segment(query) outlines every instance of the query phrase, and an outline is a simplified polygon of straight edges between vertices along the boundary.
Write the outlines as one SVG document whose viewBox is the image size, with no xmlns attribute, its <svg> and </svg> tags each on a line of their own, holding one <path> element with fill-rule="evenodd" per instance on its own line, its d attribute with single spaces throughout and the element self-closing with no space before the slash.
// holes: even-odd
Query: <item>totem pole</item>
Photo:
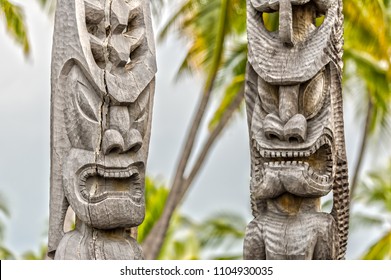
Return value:
<svg viewBox="0 0 391 280">
<path fill-rule="evenodd" d="M 148 153 L 156 68 L 154 41 L 148 0 L 58 0 L 56 13 L 52 55 L 51 138 L 51 170 L 50 209 L 48 257 L 54 259 L 142 259 L 142 250 L 130 233 L 131 229 L 141 224 L 145 213 L 144 188 L 146 162 Z M 70 206 L 76 215 L 76 225 L 74 230 L 64 233 L 63 226 L 66 212 Z"/>
<path fill-rule="evenodd" d="M 248 62 L 246 82 L 246 102 L 251 152 L 251 181 L 250 185 L 251 201 L 254 220 L 248 225 L 244 245 L 244 259 L 343 259 L 346 251 L 349 213 L 349 196 L 347 166 L 344 139 L 342 100 L 342 63 L 343 27 L 342 0 L 247 0 Z M 279 25 L 277 31 L 270 31 L 265 27 L 263 19 L 264 13 L 279 12 Z M 321 212 L 319 199 L 332 191 L 333 196 L 333 207 L 330 214 Z M 316 27 L 316 17 L 324 16 L 323 22 Z"/>
</svg>

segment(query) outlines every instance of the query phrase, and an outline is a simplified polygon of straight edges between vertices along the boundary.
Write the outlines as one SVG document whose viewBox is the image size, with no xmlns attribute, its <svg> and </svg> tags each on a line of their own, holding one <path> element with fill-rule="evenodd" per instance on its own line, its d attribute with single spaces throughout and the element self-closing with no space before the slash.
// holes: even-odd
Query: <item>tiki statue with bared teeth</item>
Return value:
<svg viewBox="0 0 391 280">
<path fill-rule="evenodd" d="M 143 222 L 145 211 L 144 184 L 149 142 L 156 69 L 155 52 L 149 4 L 149 0 L 57 0 L 52 59 L 51 140 L 51 179 L 48 257 L 54 259 L 143 259 L 143 254 L 140 246 L 130 232 Z M 65 216 L 70 207 L 76 214 L 75 229 L 65 233 L 63 228 Z"/>
<path fill-rule="evenodd" d="M 248 63 L 246 81 L 246 102 L 251 152 L 251 181 L 250 186 L 252 210 L 254 218 L 247 227 L 244 245 L 244 259 L 344 259 L 347 242 L 349 210 L 349 197 L 346 155 L 345 151 L 341 87 L 343 31 L 342 0 L 247 0 Z M 264 23 L 265 15 L 271 13 L 278 13 L 278 30 L 269 30 Z M 321 212 L 320 199 L 332 192 L 333 207 L 331 213 Z"/>
</svg>

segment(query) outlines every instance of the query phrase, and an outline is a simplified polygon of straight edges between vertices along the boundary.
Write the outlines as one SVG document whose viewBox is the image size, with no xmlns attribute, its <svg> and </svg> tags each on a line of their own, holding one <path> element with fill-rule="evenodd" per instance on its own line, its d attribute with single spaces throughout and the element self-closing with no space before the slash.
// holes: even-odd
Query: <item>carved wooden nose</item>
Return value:
<svg viewBox="0 0 391 280">
<path fill-rule="evenodd" d="M 266 137 L 271 140 L 276 139 L 283 141 L 296 142 L 300 143 L 306 141 L 307 129 L 307 123 L 306 119 L 303 115 L 298 113 L 298 98 L 300 85 L 292 85 L 288 86 L 279 86 L 279 110 L 278 115 L 273 113 L 266 116 L 264 122 L 264 132 Z"/>
<path fill-rule="evenodd" d="M 104 132 L 102 143 L 102 150 L 105 155 L 112 153 L 122 153 L 131 151 L 136 153 L 142 146 L 142 138 L 140 134 L 137 130 L 133 129 L 127 132 L 123 135 L 118 131 L 114 129 L 109 129 Z"/>
<path fill-rule="evenodd" d="M 284 139 L 292 143 L 296 142 L 297 143 L 301 143 L 305 141 L 306 140 L 307 132 L 307 122 L 304 116 L 300 114 L 296 114 L 285 124 L 284 129 Z"/>
<path fill-rule="evenodd" d="M 131 151 L 136 152 L 141 148 L 142 144 L 142 137 L 139 131 L 133 128 L 132 127 L 133 123 L 130 116 L 129 109 L 127 106 L 111 106 L 109 112 L 109 121 L 108 126 L 105 131 L 102 140 L 102 150 L 104 154 L 117 153 L 123 153 Z"/>
<path fill-rule="evenodd" d="M 124 152 L 132 151 L 133 152 L 137 152 L 142 146 L 142 137 L 139 131 L 135 129 L 132 129 L 126 133 L 125 134 L 125 140 L 124 145 L 125 143 Z"/>
<path fill-rule="evenodd" d="M 279 4 L 279 11 L 280 15 L 279 20 L 279 36 L 281 40 L 285 45 L 289 46 L 293 46 L 293 42 L 292 37 L 293 37 L 292 16 L 292 7 L 291 0 L 280 0 Z"/>
<path fill-rule="evenodd" d="M 304 116 L 300 114 L 296 114 L 285 123 L 277 115 L 272 113 L 266 116 L 263 125 L 264 132 L 267 139 L 271 140 L 275 140 L 277 139 L 281 141 L 285 141 L 293 143 L 301 143 L 305 141 L 307 136 L 307 122 Z"/>
<path fill-rule="evenodd" d="M 108 129 L 110 130 L 106 130 L 103 136 L 102 143 L 102 149 L 104 154 L 107 155 L 111 153 L 118 153 L 123 152 L 125 144 L 124 145 L 124 140 L 122 136 L 118 131 L 113 129 Z"/>
<path fill-rule="evenodd" d="M 279 116 L 281 120 L 285 123 L 295 115 L 298 113 L 298 101 L 299 89 L 300 85 L 298 83 L 297 85 L 289 86 L 280 86 L 279 89 Z"/>
</svg>

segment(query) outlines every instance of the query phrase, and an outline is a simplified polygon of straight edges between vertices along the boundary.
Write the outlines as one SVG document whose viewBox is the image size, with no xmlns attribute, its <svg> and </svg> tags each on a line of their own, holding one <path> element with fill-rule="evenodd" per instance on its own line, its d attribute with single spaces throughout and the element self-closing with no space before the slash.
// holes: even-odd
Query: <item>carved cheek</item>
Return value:
<svg viewBox="0 0 391 280">
<path fill-rule="evenodd" d="M 141 138 L 144 139 L 145 136 L 147 132 L 148 127 L 147 127 L 149 120 L 150 95 L 150 86 L 148 86 L 139 96 L 135 103 L 134 103 L 130 106 L 129 107 L 129 113 L 131 117 L 132 122 L 131 125 L 131 130 L 135 130 L 139 133 Z"/>
<path fill-rule="evenodd" d="M 276 113 L 278 113 L 279 104 L 278 87 L 270 84 L 264 81 L 262 78 L 258 77 L 258 91 L 261 102 L 262 108 L 265 111 L 269 114 Z"/>
<path fill-rule="evenodd" d="M 141 110 L 137 110 L 138 112 L 134 118 L 133 124 L 132 125 L 132 129 L 133 129 L 137 130 L 140 134 L 140 135 L 143 139 L 146 131 L 146 127 L 148 118 L 148 111 L 146 107 L 142 108 L 139 109 Z"/>
</svg>

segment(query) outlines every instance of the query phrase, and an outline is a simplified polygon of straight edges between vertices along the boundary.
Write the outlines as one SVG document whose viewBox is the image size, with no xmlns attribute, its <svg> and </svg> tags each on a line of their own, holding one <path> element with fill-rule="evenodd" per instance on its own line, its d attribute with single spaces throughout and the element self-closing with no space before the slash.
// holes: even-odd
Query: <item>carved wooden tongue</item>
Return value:
<svg viewBox="0 0 391 280">
<path fill-rule="evenodd" d="M 130 190 L 130 179 L 128 178 L 105 178 L 101 176 L 97 175 L 96 175 L 88 178 L 87 177 L 86 184 L 86 189 L 88 193 L 89 193 L 91 197 L 102 194 L 106 192 L 112 191 L 125 192 Z"/>
</svg>

